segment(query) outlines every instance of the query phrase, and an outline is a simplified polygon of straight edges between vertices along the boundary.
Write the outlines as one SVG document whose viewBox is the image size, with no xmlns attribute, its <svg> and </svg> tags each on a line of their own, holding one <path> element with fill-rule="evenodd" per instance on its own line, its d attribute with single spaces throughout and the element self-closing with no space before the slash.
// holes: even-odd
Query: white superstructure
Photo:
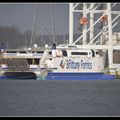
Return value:
<svg viewBox="0 0 120 120">
<path fill-rule="evenodd" d="M 93 73 L 100 72 L 104 72 L 104 61 L 103 56 L 101 56 L 98 50 L 82 49 L 77 48 L 77 46 L 69 47 L 63 47 L 57 46 L 59 47 L 55 50 L 53 51 L 57 51 L 53 54 L 51 49 L 45 50 L 45 51 L 42 58 L 41 59 L 41 63 L 40 61 L 41 68 L 51 69 L 53 73 L 54 72 L 65 72 L 63 73 L 72 72 L 85 72 L 90 73 L 95 72 Z"/>
</svg>

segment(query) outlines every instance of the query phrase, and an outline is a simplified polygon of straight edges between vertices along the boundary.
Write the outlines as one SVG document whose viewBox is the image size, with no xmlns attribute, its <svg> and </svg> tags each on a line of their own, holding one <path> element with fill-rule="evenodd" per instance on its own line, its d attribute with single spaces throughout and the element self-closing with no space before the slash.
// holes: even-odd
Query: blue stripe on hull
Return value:
<svg viewBox="0 0 120 120">
<path fill-rule="evenodd" d="M 115 76 L 113 75 L 107 75 L 103 73 L 48 73 L 47 80 L 115 80 Z"/>
<path fill-rule="evenodd" d="M 0 80 L 6 80 L 8 78 L 5 76 L 0 76 Z"/>
</svg>

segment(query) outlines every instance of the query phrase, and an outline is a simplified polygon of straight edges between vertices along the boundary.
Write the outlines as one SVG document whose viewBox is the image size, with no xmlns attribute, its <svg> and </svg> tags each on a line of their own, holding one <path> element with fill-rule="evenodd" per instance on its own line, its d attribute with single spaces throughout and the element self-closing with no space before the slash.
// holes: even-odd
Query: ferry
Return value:
<svg viewBox="0 0 120 120">
<path fill-rule="evenodd" d="M 106 74 L 105 71 L 105 60 L 103 55 L 101 51 L 90 49 L 83 49 L 76 47 L 78 46 L 62 45 L 56 46 L 54 43 L 51 49 L 51 47 L 47 47 L 43 50 L 44 49 L 38 51 L 24 50 L 5 50 L 3 54 L 3 58 L 8 60 L 7 61 L 7 62 L 2 64 L 1 67 L 1 76 L 4 76 L 5 78 L 20 79 L 33 79 L 42 80 L 40 79 L 47 80 L 113 80 L 115 79 L 115 75 Z"/>
<path fill-rule="evenodd" d="M 97 50 L 89 49 L 81 49 L 76 46 L 68 46 L 70 45 L 64 46 L 58 46 L 56 49 L 55 43 L 52 48 L 52 50 L 49 49 L 44 51 L 43 55 L 41 59 L 40 66 L 41 69 L 46 69 L 47 71 L 47 75 L 46 79 L 49 80 L 111 80 L 115 79 L 115 77 L 114 75 L 106 74 L 105 71 L 105 61 L 103 54 Z"/>
<path fill-rule="evenodd" d="M 114 50 L 120 50 L 120 32 L 113 33 L 114 27 L 118 25 L 119 21 L 117 21 L 119 15 L 119 11 L 114 11 L 112 8 L 117 4 L 103 4 L 99 5 L 93 3 L 88 5 L 85 3 L 82 4 L 78 3 L 75 4 L 70 2 L 69 7 L 69 34 L 69 44 L 73 45 L 62 45 L 56 46 L 54 43 L 52 47 L 45 47 L 44 50 L 38 50 L 36 45 L 33 47 L 37 50 L 27 50 L 23 49 L 17 50 L 3 50 L 0 56 L 0 76 L 10 78 L 14 78 L 32 79 L 34 78 L 38 80 L 44 79 L 45 80 L 112 80 L 116 79 L 116 71 L 118 76 L 120 76 L 120 64 L 113 61 L 113 57 Z M 75 41 L 74 36 L 74 23 L 73 21 L 74 17 L 74 13 L 79 11 L 80 15 L 78 20 L 79 20 L 79 36 Z M 52 12 L 50 9 L 50 15 L 53 32 L 53 42 L 56 43 L 55 36 L 54 24 Z M 30 46 L 32 45 L 33 35 L 35 28 L 36 24 L 34 24 L 36 21 L 37 15 L 36 13 L 38 9 L 36 6 L 35 15 L 35 20 L 33 20 L 33 28 L 31 38 Z M 77 46 L 79 41 L 79 46 L 83 45 L 87 45 L 91 47 L 89 48 L 83 48 Z M 108 69 L 106 69 L 106 61 L 109 61 Z M 108 55 L 108 60 L 104 52 L 104 49 Z M 116 13 L 115 17 L 111 16 Z M 90 14 L 90 20 L 88 17 Z M 98 47 L 100 47 L 99 49 L 98 51 Z"/>
</svg>

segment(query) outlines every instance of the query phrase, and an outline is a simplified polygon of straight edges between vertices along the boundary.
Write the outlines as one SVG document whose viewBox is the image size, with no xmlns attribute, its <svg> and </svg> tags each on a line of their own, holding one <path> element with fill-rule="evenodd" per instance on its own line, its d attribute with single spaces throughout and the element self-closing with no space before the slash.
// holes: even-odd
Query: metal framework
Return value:
<svg viewBox="0 0 120 120">
<path fill-rule="evenodd" d="M 108 50 L 109 68 L 119 68 L 120 70 L 120 64 L 113 64 L 113 50 L 120 50 L 120 42 L 116 44 L 112 44 L 114 43 L 113 34 L 113 29 L 118 25 L 120 17 L 120 10 L 116 11 L 112 9 L 119 3 L 104 3 L 104 6 L 102 3 L 69 3 L 69 44 L 74 45 L 76 44 L 77 45 L 81 48 L 93 49 Z M 82 15 L 82 17 L 86 17 L 88 21 L 88 25 L 83 25 L 82 34 L 76 39 L 74 39 L 74 14 L 76 13 L 81 13 Z M 97 28 L 101 23 L 102 25 L 101 29 L 97 33 L 96 30 Z M 105 20 L 101 21 L 106 15 L 107 17 Z M 99 6 L 103 5 L 102 7 Z M 81 8 L 79 7 L 82 6 Z M 89 42 L 88 40 L 89 38 Z"/>
</svg>

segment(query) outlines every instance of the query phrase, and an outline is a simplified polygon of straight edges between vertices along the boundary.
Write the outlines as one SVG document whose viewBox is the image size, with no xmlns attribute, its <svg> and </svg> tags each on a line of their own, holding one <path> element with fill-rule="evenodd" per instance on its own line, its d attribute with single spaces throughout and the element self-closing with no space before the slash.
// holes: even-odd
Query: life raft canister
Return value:
<svg viewBox="0 0 120 120">
<path fill-rule="evenodd" d="M 102 22 L 107 22 L 108 20 L 108 15 L 104 15 L 101 19 Z"/>
<path fill-rule="evenodd" d="M 89 22 L 88 21 L 86 17 L 84 17 L 80 19 L 79 22 L 81 25 L 85 25 Z"/>
</svg>

